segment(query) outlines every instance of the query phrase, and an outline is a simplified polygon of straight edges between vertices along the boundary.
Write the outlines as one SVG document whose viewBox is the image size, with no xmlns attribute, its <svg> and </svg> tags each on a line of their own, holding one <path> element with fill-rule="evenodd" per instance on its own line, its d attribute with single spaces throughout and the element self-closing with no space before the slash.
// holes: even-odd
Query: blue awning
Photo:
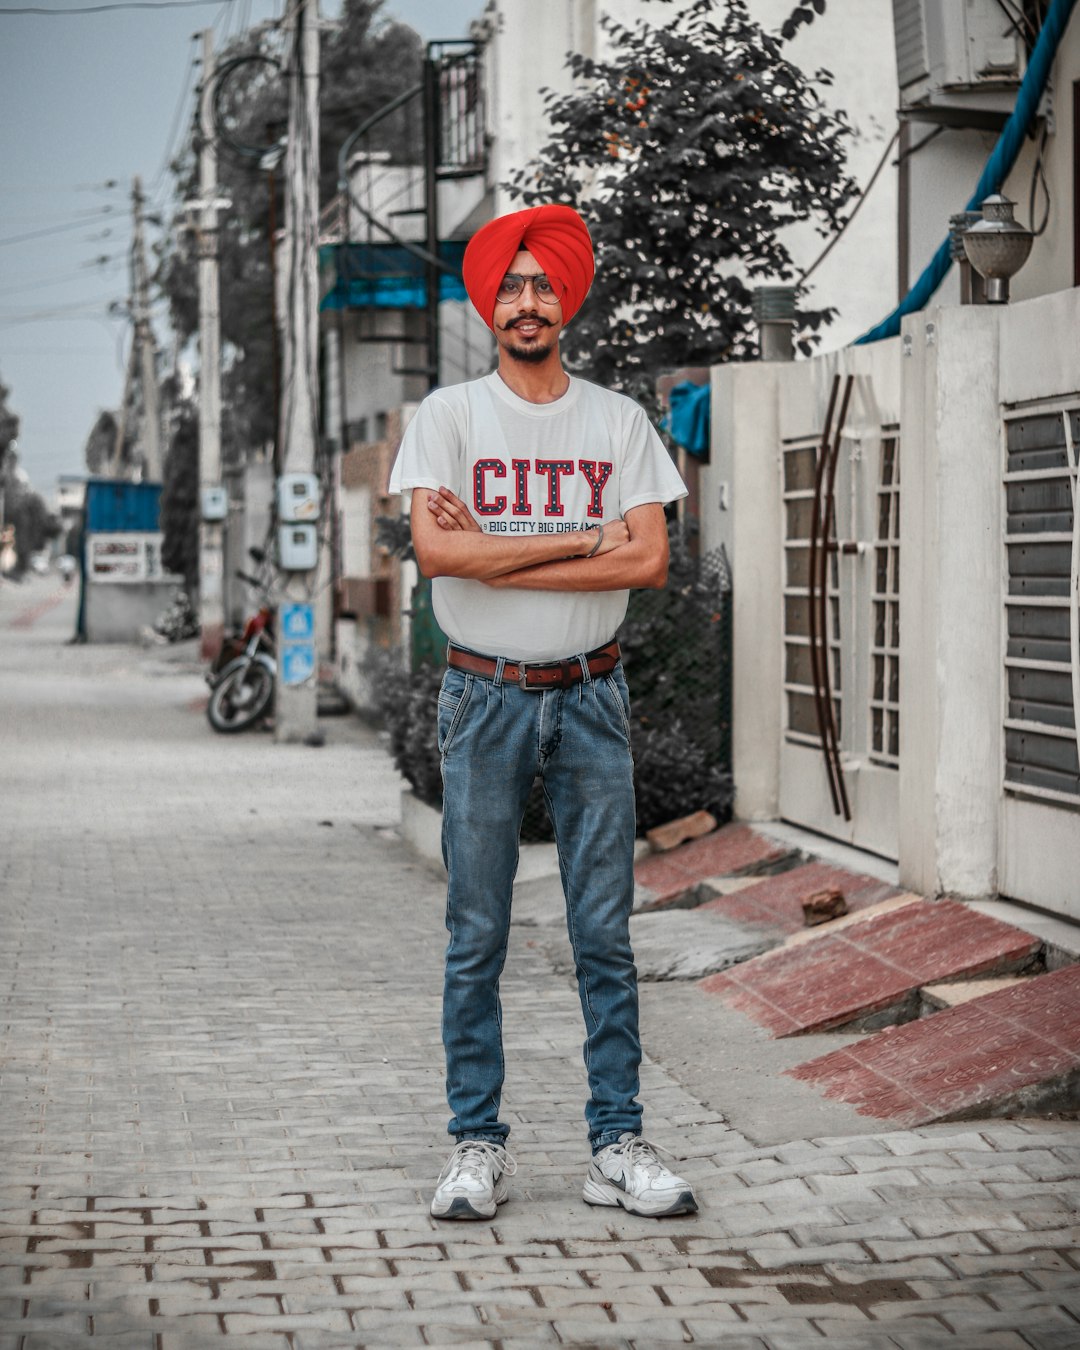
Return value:
<svg viewBox="0 0 1080 1350">
<path fill-rule="evenodd" d="M 324 291 L 320 311 L 367 308 L 420 309 L 427 305 L 427 288 L 424 262 L 402 246 L 393 244 L 322 245 L 318 253 Z M 455 241 L 440 241 L 439 256 L 454 272 L 440 274 L 439 300 L 464 300 L 468 298 L 460 273 L 466 243 Z"/>
</svg>

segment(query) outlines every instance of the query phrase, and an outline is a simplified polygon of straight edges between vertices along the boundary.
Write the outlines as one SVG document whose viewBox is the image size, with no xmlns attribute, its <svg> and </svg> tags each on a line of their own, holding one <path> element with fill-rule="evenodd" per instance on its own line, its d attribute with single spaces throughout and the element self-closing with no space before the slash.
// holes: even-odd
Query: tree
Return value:
<svg viewBox="0 0 1080 1350">
<path fill-rule="evenodd" d="M 198 411 L 189 400 L 183 400 L 175 407 L 171 440 L 164 466 L 162 492 L 160 502 L 160 525 L 163 532 L 162 561 L 167 570 L 184 576 L 186 590 L 189 596 L 197 595 L 199 582 L 199 506 Z"/>
<path fill-rule="evenodd" d="M 272 225 L 284 222 L 280 175 L 269 175 L 258 154 L 281 140 L 287 124 L 287 89 L 278 63 L 281 35 L 260 27 L 245 34 L 218 56 L 220 116 L 218 146 L 219 195 L 232 203 L 219 216 L 223 374 L 222 463 L 237 464 L 272 444 L 276 419 L 271 254 Z M 411 28 L 381 19 L 383 0 L 347 0 L 339 23 L 321 34 L 320 191 L 324 205 L 337 192 L 337 152 L 346 138 L 364 119 L 420 78 L 421 42 Z M 173 166 L 179 204 L 175 226 L 160 249 L 156 280 L 168 298 L 173 326 L 184 344 L 198 329 L 197 254 L 181 203 L 198 198 L 198 143 L 194 143 Z M 414 148 L 407 122 L 390 119 L 379 141 L 400 156 Z"/>
<path fill-rule="evenodd" d="M 544 94 L 554 134 L 535 161 L 515 176 L 509 188 L 527 205 L 556 199 L 576 206 L 587 219 L 596 245 L 597 277 L 589 298 L 562 343 L 570 366 L 651 403 L 655 376 L 665 370 L 755 355 L 750 289 L 756 279 L 790 279 L 795 271 L 783 234 L 792 224 L 812 219 L 825 234 L 834 231 L 857 188 L 845 169 L 847 119 L 823 104 L 814 86 L 832 83 L 826 70 L 809 77 L 784 55 L 789 37 L 826 7 L 821 0 L 797 6 L 778 34 L 766 32 L 751 16 L 747 0 L 692 0 L 661 26 L 640 21 L 632 28 L 603 17 L 613 51 L 605 62 L 570 55 L 576 90 L 568 95 Z M 832 311 L 802 312 L 802 351 Z"/>
<path fill-rule="evenodd" d="M 106 410 L 100 411 L 88 436 L 84 449 L 84 459 L 88 472 L 92 475 L 108 475 L 115 453 L 118 428 L 117 417 L 113 412 Z"/>
<path fill-rule="evenodd" d="M 14 527 L 14 541 L 16 557 L 15 574 L 20 576 L 29 566 L 31 555 L 41 549 L 60 533 L 60 522 L 50 512 L 43 498 L 32 488 L 23 471 L 18 468 L 18 457 L 15 446 L 20 424 L 19 416 L 8 405 L 9 388 L 0 383 L 0 527 Z"/>
<path fill-rule="evenodd" d="M 17 438 L 20 424 L 20 419 L 8 405 L 10 389 L 0 382 L 0 472 L 6 462 L 9 449 Z"/>
</svg>

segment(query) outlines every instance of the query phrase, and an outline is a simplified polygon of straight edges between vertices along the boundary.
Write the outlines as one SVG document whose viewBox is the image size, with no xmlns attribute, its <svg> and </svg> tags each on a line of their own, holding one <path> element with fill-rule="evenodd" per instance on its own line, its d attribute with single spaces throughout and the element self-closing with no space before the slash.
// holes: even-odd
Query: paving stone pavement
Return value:
<svg viewBox="0 0 1080 1350">
<path fill-rule="evenodd" d="M 491 1223 L 436 1224 L 425 1207 L 447 1148 L 438 1025 L 443 899 L 440 879 L 409 857 L 394 833 L 399 785 L 377 736 L 350 718 L 330 721 L 325 749 L 276 747 L 269 736 L 214 737 L 197 707 L 202 683 L 173 651 L 64 647 L 74 603 L 47 581 L 0 589 L 2 951 L 0 958 L 0 1350 L 66 1350 L 71 1347 L 201 1350 L 232 1338 L 261 1350 L 415 1346 L 634 1348 L 700 1345 L 735 1350 L 803 1350 L 805 1346 L 998 1349 L 1080 1347 L 1080 1127 L 1071 1121 L 994 1121 L 754 1145 L 649 1057 L 642 1070 L 648 1132 L 676 1152 L 701 1201 L 701 1214 L 657 1223 L 581 1203 L 584 1164 L 582 1030 L 575 991 L 529 927 L 516 928 L 503 991 L 509 1070 L 505 1102 L 519 1168 L 508 1203 Z"/>
</svg>

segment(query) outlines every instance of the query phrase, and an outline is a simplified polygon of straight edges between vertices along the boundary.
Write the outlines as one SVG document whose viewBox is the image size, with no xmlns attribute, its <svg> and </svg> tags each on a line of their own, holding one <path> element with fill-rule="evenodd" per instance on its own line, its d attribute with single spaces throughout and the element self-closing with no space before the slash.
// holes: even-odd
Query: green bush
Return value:
<svg viewBox="0 0 1080 1350">
<path fill-rule="evenodd" d="M 723 555 L 695 558 L 683 530 L 672 525 L 668 585 L 661 591 L 634 591 L 619 636 L 633 703 L 631 725 L 639 833 L 702 808 L 711 811 L 721 822 L 730 817 L 733 791 L 730 769 L 730 588 Z M 422 802 L 441 808 L 441 782 L 435 710 L 443 666 L 423 663 L 410 673 L 398 653 L 380 653 L 372 659 L 375 687 L 396 765 Z M 527 806 L 521 835 L 524 842 L 549 841 L 553 836 L 541 788 L 535 786 Z"/>
</svg>

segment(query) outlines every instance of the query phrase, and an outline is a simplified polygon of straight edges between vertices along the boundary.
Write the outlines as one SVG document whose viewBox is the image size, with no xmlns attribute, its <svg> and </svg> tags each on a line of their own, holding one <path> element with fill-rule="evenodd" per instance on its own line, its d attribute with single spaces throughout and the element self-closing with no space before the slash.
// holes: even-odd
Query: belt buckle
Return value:
<svg viewBox="0 0 1080 1350">
<path fill-rule="evenodd" d="M 550 689 L 557 689 L 566 690 L 572 688 L 577 681 L 571 677 L 570 668 L 577 658 L 571 658 L 553 662 L 531 663 L 538 668 L 553 669 L 558 666 L 559 674 L 559 680 L 548 683 L 540 682 L 533 684 L 527 683 L 528 666 L 523 662 L 518 662 L 518 684 L 521 689 L 532 691 Z"/>
</svg>

